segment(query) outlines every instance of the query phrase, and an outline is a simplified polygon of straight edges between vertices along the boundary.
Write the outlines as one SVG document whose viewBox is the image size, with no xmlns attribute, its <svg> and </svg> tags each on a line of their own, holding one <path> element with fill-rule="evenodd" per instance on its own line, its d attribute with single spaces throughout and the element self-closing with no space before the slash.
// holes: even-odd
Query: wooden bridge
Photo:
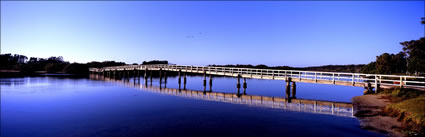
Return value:
<svg viewBox="0 0 425 137">
<path fill-rule="evenodd" d="M 132 73 L 134 77 L 140 77 L 140 73 L 144 72 L 143 78 L 147 79 L 149 74 L 148 72 L 159 71 L 161 78 L 161 72 L 168 71 L 178 72 L 179 76 L 179 84 L 181 80 L 181 73 L 195 73 L 204 75 L 204 86 L 206 83 L 206 76 L 209 75 L 211 80 L 211 75 L 225 76 L 238 77 L 238 86 L 240 86 L 240 78 L 251 78 L 262 79 L 285 80 L 288 87 L 291 82 L 300 82 L 313 83 L 328 84 L 363 87 L 371 91 L 373 87 L 377 93 L 379 88 L 390 88 L 397 87 L 410 88 L 422 90 L 425 90 L 425 77 L 398 75 L 388 75 L 372 74 L 354 73 L 332 72 L 308 71 L 290 70 L 268 69 L 245 68 L 225 67 L 195 66 L 159 64 L 160 65 L 131 65 L 97 68 L 90 68 L 90 72 L 93 73 L 101 74 L 108 77 L 115 77 L 119 76 L 130 77 L 130 73 Z"/>
<path fill-rule="evenodd" d="M 353 117 L 354 111 L 353 104 L 344 102 L 338 102 L 315 100 L 299 99 L 288 97 L 273 97 L 267 96 L 247 95 L 239 92 L 239 87 L 237 93 L 229 93 L 206 91 L 199 91 L 195 90 L 170 88 L 166 88 L 166 81 L 163 88 L 161 83 L 160 86 L 152 86 L 141 84 L 140 85 L 140 81 L 136 82 L 137 80 L 132 82 L 124 80 L 117 79 L 99 76 L 98 73 L 94 75 L 90 75 L 90 79 L 112 82 L 121 83 L 128 86 L 146 91 L 169 95 L 204 100 L 222 102 L 236 104 L 242 104 L 246 105 L 271 108 L 305 112 L 325 114 L 340 116 L 345 117 Z"/>
</svg>

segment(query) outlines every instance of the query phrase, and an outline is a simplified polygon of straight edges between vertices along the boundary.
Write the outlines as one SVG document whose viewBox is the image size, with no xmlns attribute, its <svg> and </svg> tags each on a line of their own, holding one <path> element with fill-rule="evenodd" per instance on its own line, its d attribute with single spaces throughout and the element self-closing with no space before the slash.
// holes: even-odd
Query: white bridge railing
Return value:
<svg viewBox="0 0 425 137">
<path fill-rule="evenodd" d="M 370 83 L 372 87 L 381 86 L 394 87 L 398 86 L 403 87 L 420 88 L 425 89 L 425 77 L 412 76 L 396 75 L 367 74 L 359 73 L 330 72 L 310 71 L 290 70 L 268 69 L 245 68 L 225 67 L 196 66 L 174 65 L 169 65 L 162 64 L 158 65 L 133 65 L 119 66 L 100 68 L 90 68 L 90 72 L 108 72 L 112 71 L 135 70 L 157 70 L 176 71 L 196 73 L 202 73 L 215 75 L 232 76 L 238 76 L 251 78 L 270 79 L 285 80 L 288 78 L 299 81 L 314 82 L 322 83 L 326 82 L 341 85 L 347 85 L 351 84 L 354 86 L 364 86 L 364 84 Z"/>
</svg>

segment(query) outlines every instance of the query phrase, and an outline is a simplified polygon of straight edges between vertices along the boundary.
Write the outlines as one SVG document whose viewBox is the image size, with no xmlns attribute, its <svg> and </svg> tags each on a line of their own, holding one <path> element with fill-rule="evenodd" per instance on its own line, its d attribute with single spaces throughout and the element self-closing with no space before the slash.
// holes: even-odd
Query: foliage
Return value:
<svg viewBox="0 0 425 137">
<path fill-rule="evenodd" d="M 100 62 L 94 61 L 83 64 L 79 63 L 70 63 L 64 60 L 61 56 L 57 57 L 41 58 L 31 57 L 29 58 L 23 55 L 14 54 L 16 55 L 8 54 L 0 54 L 0 70 L 12 70 L 19 71 L 24 74 L 31 74 L 35 73 L 39 71 L 44 71 L 48 73 L 63 73 L 72 74 L 87 75 L 89 72 L 89 68 L 99 68 L 113 66 L 120 66 L 127 64 L 123 62 L 107 61 Z M 168 64 L 168 61 L 164 60 L 155 60 L 151 61 L 144 61 L 143 64 Z"/>
<path fill-rule="evenodd" d="M 425 96 L 421 96 L 419 97 L 409 99 L 396 103 L 391 104 L 387 106 L 386 105 L 386 110 L 390 110 L 395 111 L 400 114 L 399 115 L 399 120 L 404 121 L 402 122 L 407 123 L 411 122 L 414 124 L 409 129 L 417 132 L 420 134 L 424 135 L 425 125 Z"/>
<path fill-rule="evenodd" d="M 88 74 L 89 72 L 88 70 L 89 68 L 87 64 L 73 63 L 67 65 L 63 68 L 63 72 L 69 74 Z"/>
<path fill-rule="evenodd" d="M 372 62 L 368 64 L 362 68 L 362 73 L 377 74 L 396 74 L 405 73 L 407 72 L 407 68 L 406 63 L 407 65 L 406 58 L 406 54 L 403 52 L 399 52 L 398 54 L 394 54 L 384 53 L 381 55 L 376 57 L 376 61 Z"/>
<path fill-rule="evenodd" d="M 1 66 L 0 64 L 0 69 L 12 68 L 17 65 L 25 63 L 27 59 L 27 57 L 23 55 L 20 55 L 16 54 L 12 56 L 11 54 L 1 54 L 0 56 L 0 60 Z"/>
<path fill-rule="evenodd" d="M 409 72 L 416 73 L 425 71 L 425 39 L 424 37 L 418 40 L 414 40 L 402 42 L 400 43 L 403 47 L 403 52 L 407 55 L 408 55 L 407 59 L 407 63 Z"/>
<path fill-rule="evenodd" d="M 168 64 L 168 61 L 164 60 L 153 60 L 151 61 L 143 61 L 142 65 L 143 63 L 143 65 L 154 64 Z"/>
<path fill-rule="evenodd" d="M 402 121 L 404 126 L 402 127 L 409 133 L 410 132 L 416 133 L 420 135 L 424 135 L 425 127 L 425 92 L 423 91 L 411 89 L 401 88 L 394 88 L 392 89 L 385 89 L 379 94 L 389 94 L 390 99 L 392 103 L 386 106 L 385 110 L 390 116 L 394 116 L 398 117 L 398 120 Z"/>
<path fill-rule="evenodd" d="M 88 63 L 87 62 L 87 67 L 92 68 L 99 68 L 111 66 L 118 66 L 127 65 L 123 62 L 107 61 L 99 62 L 93 61 Z"/>
</svg>

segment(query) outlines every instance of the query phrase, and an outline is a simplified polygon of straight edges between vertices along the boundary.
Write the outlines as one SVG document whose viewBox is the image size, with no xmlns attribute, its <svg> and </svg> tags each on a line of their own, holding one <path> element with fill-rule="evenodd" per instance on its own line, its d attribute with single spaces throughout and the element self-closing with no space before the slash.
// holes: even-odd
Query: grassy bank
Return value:
<svg viewBox="0 0 425 137">
<path fill-rule="evenodd" d="M 396 88 L 394 89 L 388 89 L 384 90 L 381 94 L 386 94 L 389 99 L 390 99 L 391 103 L 385 107 L 385 113 L 393 117 L 397 117 L 397 119 L 403 123 L 402 130 L 409 136 L 425 136 L 425 91 L 421 91 L 409 89 L 404 89 Z"/>
</svg>

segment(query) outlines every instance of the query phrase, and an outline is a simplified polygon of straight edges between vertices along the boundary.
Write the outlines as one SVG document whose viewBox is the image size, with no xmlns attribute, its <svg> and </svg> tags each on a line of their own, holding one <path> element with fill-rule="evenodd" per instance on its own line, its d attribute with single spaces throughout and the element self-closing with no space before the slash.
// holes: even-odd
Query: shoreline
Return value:
<svg viewBox="0 0 425 137">
<path fill-rule="evenodd" d="M 357 96 L 352 98 L 352 102 L 355 110 L 354 116 L 359 119 L 361 128 L 371 131 L 381 133 L 391 137 L 403 137 L 407 135 L 402 132 L 402 122 L 398 121 L 396 117 L 392 117 L 386 114 L 385 109 L 387 105 L 391 104 L 390 99 L 384 94 L 370 94 L 368 95 Z"/>
</svg>

